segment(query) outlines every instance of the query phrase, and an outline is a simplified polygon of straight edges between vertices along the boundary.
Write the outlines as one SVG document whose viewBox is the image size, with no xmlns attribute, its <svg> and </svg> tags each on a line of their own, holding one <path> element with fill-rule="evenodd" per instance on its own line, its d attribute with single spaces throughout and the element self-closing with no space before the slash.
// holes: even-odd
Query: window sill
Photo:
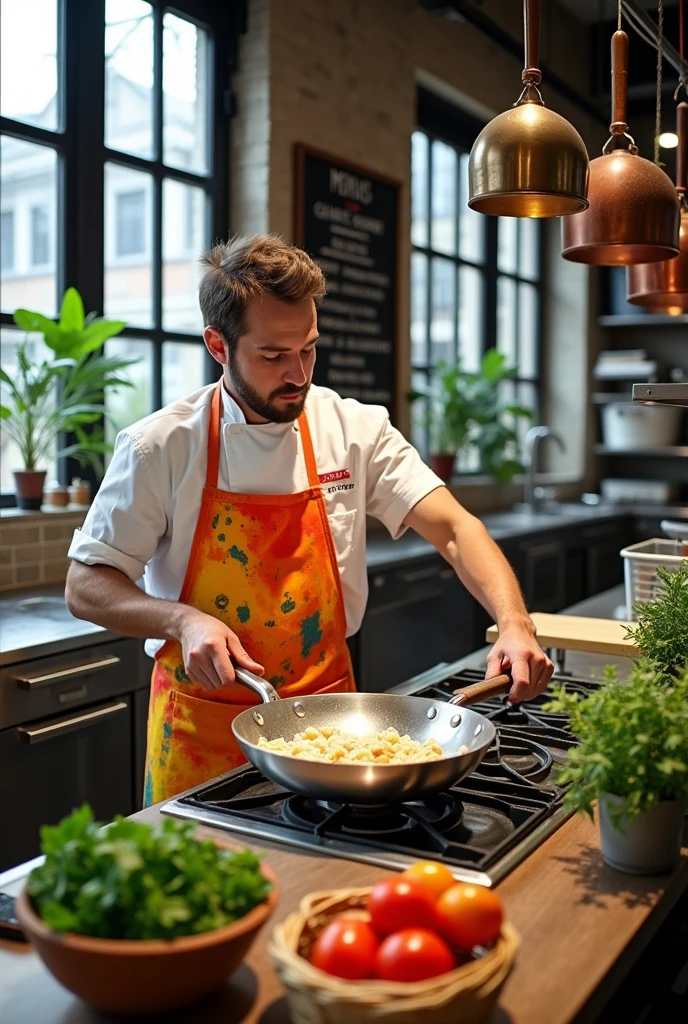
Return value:
<svg viewBox="0 0 688 1024">
<path fill-rule="evenodd" d="M 26 510 L 13 507 L 0 509 L 0 519 L 21 519 L 22 521 L 41 520 L 47 515 L 53 518 L 84 518 L 89 506 L 72 504 L 64 507 L 58 507 L 47 505 L 43 505 L 40 510 Z"/>
</svg>

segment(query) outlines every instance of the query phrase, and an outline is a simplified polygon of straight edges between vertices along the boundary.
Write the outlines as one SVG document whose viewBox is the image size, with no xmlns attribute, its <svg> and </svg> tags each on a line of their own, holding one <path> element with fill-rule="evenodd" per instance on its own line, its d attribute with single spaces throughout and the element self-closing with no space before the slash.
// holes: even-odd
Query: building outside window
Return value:
<svg viewBox="0 0 688 1024">
<path fill-rule="evenodd" d="M 121 192 L 115 196 L 116 212 L 116 254 L 118 257 L 144 254 L 146 248 L 145 241 L 145 212 L 146 196 L 143 190 L 129 192 Z"/>
<path fill-rule="evenodd" d="M 0 214 L 0 267 L 3 272 L 10 272 L 14 269 L 15 255 L 14 228 L 14 215 L 13 211 L 5 211 Z"/>
<path fill-rule="evenodd" d="M 198 256 L 213 238 L 229 236 L 227 194 L 228 120 L 221 109 L 229 86 L 228 68 L 238 34 L 234 7 L 207 0 L 179 0 L 172 5 L 159 0 L 39 0 L 3 0 L 0 9 L 1 62 L 0 119 L 2 222 L 0 346 L 1 367 L 11 374 L 16 367 L 16 350 L 23 337 L 13 326 L 11 312 L 21 306 L 55 318 L 65 286 L 73 284 L 81 291 L 86 309 L 128 322 L 126 333 L 106 343 L 108 352 L 140 358 L 130 372 L 136 386 L 108 399 L 108 435 L 215 378 L 202 339 L 197 294 Z M 0 502 L 8 503 L 17 456 L 0 424 Z M 50 465 L 49 473 L 66 479 L 77 467 Z M 83 55 L 65 68 L 66 52 Z M 30 341 L 38 357 L 41 339 Z"/>
<path fill-rule="evenodd" d="M 480 127 L 441 100 L 421 90 L 418 107 L 420 128 L 413 133 L 411 151 L 412 169 L 411 344 L 412 388 L 425 391 L 439 360 L 459 365 L 469 373 L 478 370 L 483 353 L 495 346 L 516 370 L 515 380 L 504 383 L 505 399 L 538 411 L 540 400 L 538 381 L 540 365 L 541 323 L 541 226 L 536 220 L 486 217 L 467 208 L 469 152 Z M 412 411 L 412 439 L 423 453 L 428 454 L 429 430 L 420 402 Z M 480 467 L 474 455 L 459 466 L 465 472 L 478 472 Z"/>
<path fill-rule="evenodd" d="M 36 266 L 41 266 L 48 263 L 50 254 L 49 220 L 48 207 L 44 204 L 31 206 L 31 265 Z"/>
</svg>

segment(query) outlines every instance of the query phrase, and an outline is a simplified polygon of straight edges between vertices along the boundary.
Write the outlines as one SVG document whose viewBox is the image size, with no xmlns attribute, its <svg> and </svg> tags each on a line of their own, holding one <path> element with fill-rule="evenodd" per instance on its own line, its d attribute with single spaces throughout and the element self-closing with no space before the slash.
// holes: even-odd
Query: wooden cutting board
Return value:
<svg viewBox="0 0 688 1024">
<path fill-rule="evenodd" d="M 632 658 L 637 657 L 640 652 L 633 641 L 625 637 L 625 627 L 637 624 L 614 620 L 573 616 L 557 614 L 532 613 L 531 617 L 536 626 L 538 641 L 543 648 L 549 648 L 579 651 Z M 486 639 L 493 642 L 499 637 L 497 625 L 493 625 L 487 630 Z"/>
</svg>

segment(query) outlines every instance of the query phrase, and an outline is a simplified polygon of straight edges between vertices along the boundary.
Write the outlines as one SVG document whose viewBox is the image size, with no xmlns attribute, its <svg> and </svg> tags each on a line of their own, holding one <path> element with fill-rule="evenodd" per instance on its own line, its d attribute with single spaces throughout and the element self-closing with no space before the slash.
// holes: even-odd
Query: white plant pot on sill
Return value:
<svg viewBox="0 0 688 1024">
<path fill-rule="evenodd" d="M 603 442 L 606 447 L 619 451 L 650 448 L 676 444 L 682 411 L 679 407 L 664 406 L 636 405 L 629 402 L 612 402 L 602 408 L 602 428 Z"/>
<path fill-rule="evenodd" d="M 672 870 L 680 860 L 684 824 L 685 804 L 680 801 L 665 801 L 649 811 L 642 812 L 630 821 L 623 817 L 618 828 L 613 825 L 610 816 L 610 807 L 622 807 L 625 803 L 624 799 L 611 794 L 602 794 L 598 803 L 602 851 L 605 862 L 615 869 L 632 874 L 657 874 Z"/>
</svg>

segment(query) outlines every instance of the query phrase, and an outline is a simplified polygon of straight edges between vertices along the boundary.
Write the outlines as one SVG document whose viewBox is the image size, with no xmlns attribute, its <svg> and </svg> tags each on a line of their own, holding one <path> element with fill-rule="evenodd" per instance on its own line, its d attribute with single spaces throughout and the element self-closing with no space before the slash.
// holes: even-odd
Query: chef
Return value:
<svg viewBox="0 0 688 1024">
<path fill-rule="evenodd" d="M 284 697 L 356 690 L 346 639 L 360 628 L 366 604 L 366 515 L 376 516 L 396 539 L 410 526 L 434 546 L 499 624 L 500 638 L 488 657 L 488 675 L 512 671 L 511 700 L 531 699 L 546 687 L 553 666 L 538 644 L 514 574 L 481 522 L 466 512 L 391 423 L 385 408 L 362 404 L 311 383 L 318 340 L 317 305 L 326 290 L 322 272 L 306 253 L 271 234 L 219 243 L 204 256 L 199 291 L 206 347 L 222 369 L 222 378 L 122 431 L 98 494 L 71 545 L 66 595 L 70 612 L 122 635 L 149 638 L 145 649 L 154 656 L 148 725 L 145 802 L 148 806 L 234 768 L 244 760 L 230 730 L 233 719 L 258 699 L 235 679 L 234 664 L 264 675 Z"/>
</svg>

